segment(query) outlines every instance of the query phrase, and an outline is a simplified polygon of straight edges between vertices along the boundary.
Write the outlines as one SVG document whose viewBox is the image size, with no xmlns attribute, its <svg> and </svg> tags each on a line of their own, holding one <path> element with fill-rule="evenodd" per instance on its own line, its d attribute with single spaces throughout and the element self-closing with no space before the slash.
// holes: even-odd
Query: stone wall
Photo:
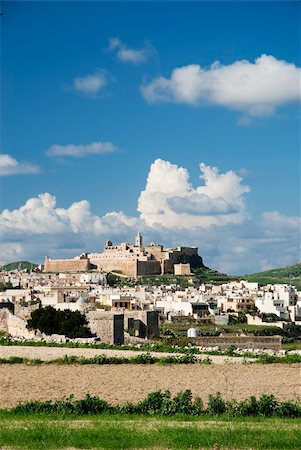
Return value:
<svg viewBox="0 0 301 450">
<path fill-rule="evenodd" d="M 127 260 L 120 258 L 121 259 L 108 258 L 104 259 L 98 258 L 91 258 L 90 260 L 91 264 L 95 265 L 98 269 L 106 272 L 117 271 L 121 271 L 125 275 L 136 278 L 137 276 L 137 260 Z"/>
<path fill-rule="evenodd" d="M 154 260 L 149 260 L 145 261 L 138 261 L 137 274 L 139 276 L 156 275 L 160 275 L 161 273 L 161 265 L 160 261 Z"/>
<path fill-rule="evenodd" d="M 13 314 L 7 309 L 0 309 L 0 331 L 7 333 L 14 337 L 23 337 L 27 339 L 31 339 L 35 337 L 34 331 L 29 331 L 26 327 L 27 323 L 28 322 Z"/>
<path fill-rule="evenodd" d="M 27 320 L 31 318 L 31 313 L 37 309 L 39 309 L 40 305 L 39 303 L 33 304 L 35 305 L 21 306 L 20 303 L 16 302 L 15 305 L 15 309 L 14 314 L 24 320 Z"/>
<path fill-rule="evenodd" d="M 44 272 L 52 272 L 56 273 L 61 272 L 79 272 L 88 270 L 90 266 L 89 261 L 88 259 L 62 259 L 52 260 L 46 257 L 45 259 L 44 268 Z"/>
<path fill-rule="evenodd" d="M 281 349 L 281 344 L 282 340 L 281 336 L 268 336 L 270 337 L 262 336 L 215 336 L 205 337 L 201 336 L 195 338 L 196 344 L 203 347 L 218 347 L 222 350 L 230 347 L 231 346 L 235 346 L 236 348 L 247 349 L 268 349 L 277 351 Z"/>
<path fill-rule="evenodd" d="M 0 311 L 0 331 L 4 333 L 8 333 L 8 328 L 7 313 L 10 311 L 6 308 L 1 308 Z"/>
<path fill-rule="evenodd" d="M 101 342 L 115 345 L 124 343 L 124 314 L 115 314 L 110 312 L 100 311 L 89 311 L 86 315 L 91 332 L 100 338 Z"/>
</svg>

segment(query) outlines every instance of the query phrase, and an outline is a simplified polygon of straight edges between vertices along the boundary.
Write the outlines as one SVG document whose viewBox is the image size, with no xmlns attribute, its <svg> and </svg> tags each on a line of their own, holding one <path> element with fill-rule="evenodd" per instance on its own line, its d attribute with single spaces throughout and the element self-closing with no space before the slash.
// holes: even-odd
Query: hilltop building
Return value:
<svg viewBox="0 0 301 450">
<path fill-rule="evenodd" d="M 140 276 L 174 273 L 174 266 L 180 264 L 184 265 L 182 271 L 186 273 L 190 273 L 190 267 L 203 267 L 202 259 L 198 254 L 198 247 L 189 247 L 165 248 L 159 244 L 153 244 L 143 247 L 143 240 L 141 234 L 137 233 L 134 244 L 128 243 L 122 243 L 114 246 L 111 240 L 106 241 L 103 253 L 86 253 L 71 259 L 51 259 L 46 256 L 44 267 L 44 272 L 76 272 L 85 271 L 89 269 L 95 269 L 107 272 L 112 271 L 119 271 L 124 275 L 136 278 Z"/>
</svg>

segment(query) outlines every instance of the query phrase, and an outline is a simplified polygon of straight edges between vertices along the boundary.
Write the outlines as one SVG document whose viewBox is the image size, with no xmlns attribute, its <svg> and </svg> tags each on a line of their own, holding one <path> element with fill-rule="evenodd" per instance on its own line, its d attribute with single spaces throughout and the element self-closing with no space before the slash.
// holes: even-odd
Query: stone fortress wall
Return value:
<svg viewBox="0 0 301 450">
<path fill-rule="evenodd" d="M 157 275 L 168 273 L 174 273 L 174 264 L 189 263 L 192 258 L 199 264 L 202 265 L 202 261 L 198 254 L 198 247 L 179 247 L 171 249 L 167 249 L 158 244 L 152 244 L 143 248 L 142 237 L 138 232 L 134 244 L 124 243 L 115 246 L 109 239 L 106 243 L 103 253 L 88 253 L 72 259 L 65 259 L 53 260 L 45 257 L 44 272 L 71 272 L 84 271 L 90 269 L 97 269 L 105 272 L 114 271 L 120 271 L 125 275 L 136 278 L 140 276 Z"/>
<path fill-rule="evenodd" d="M 84 258 L 62 259 L 50 259 L 46 255 L 44 265 L 44 272 L 76 272 L 85 271 L 90 268 L 90 264 L 88 258 Z"/>
</svg>

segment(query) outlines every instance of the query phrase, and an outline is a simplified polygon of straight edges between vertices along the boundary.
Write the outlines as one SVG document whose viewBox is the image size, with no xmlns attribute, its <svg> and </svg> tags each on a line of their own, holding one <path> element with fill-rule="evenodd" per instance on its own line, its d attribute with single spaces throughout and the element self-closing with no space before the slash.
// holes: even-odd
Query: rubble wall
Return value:
<svg viewBox="0 0 301 450">
<path fill-rule="evenodd" d="M 236 348 L 247 349 L 268 349 L 276 351 L 281 349 L 282 336 L 217 336 L 213 336 L 207 337 L 201 336 L 201 337 L 195 337 L 196 345 L 207 347 L 219 347 L 221 350 L 229 348 L 231 346 L 235 346 Z"/>
</svg>

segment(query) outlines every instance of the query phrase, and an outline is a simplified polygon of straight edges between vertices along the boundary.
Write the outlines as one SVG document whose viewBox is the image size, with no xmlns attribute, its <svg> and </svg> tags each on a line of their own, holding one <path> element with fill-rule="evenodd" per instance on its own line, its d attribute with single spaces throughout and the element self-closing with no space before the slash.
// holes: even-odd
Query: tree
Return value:
<svg viewBox="0 0 301 450">
<path fill-rule="evenodd" d="M 47 307 L 38 309 L 32 312 L 31 317 L 28 321 L 27 328 L 33 330 L 38 330 L 46 335 L 57 334 L 64 335 L 70 338 L 85 337 L 91 337 L 92 335 L 90 330 L 87 326 L 88 323 L 84 315 L 77 311 L 74 312 L 69 310 L 59 311 L 48 305 Z"/>
<path fill-rule="evenodd" d="M 7 282 L 5 283 L 0 283 L 0 292 L 4 292 L 8 289 L 12 289 L 13 287 L 12 283 L 11 282 Z"/>
</svg>

